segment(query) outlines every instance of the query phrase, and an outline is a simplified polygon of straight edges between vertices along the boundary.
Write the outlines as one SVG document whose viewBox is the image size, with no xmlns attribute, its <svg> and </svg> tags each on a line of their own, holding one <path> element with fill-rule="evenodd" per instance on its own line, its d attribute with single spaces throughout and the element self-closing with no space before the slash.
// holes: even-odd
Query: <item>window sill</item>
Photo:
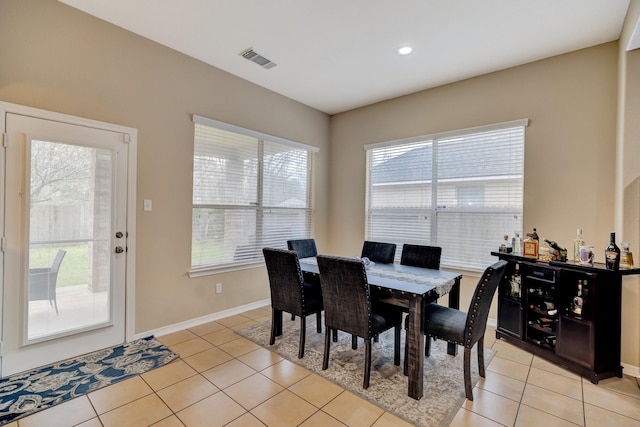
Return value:
<svg viewBox="0 0 640 427">
<path fill-rule="evenodd" d="M 265 265 L 263 261 L 254 262 L 245 264 L 240 264 L 217 266 L 209 266 L 199 267 L 193 268 L 188 271 L 189 278 L 195 278 L 219 274 L 243 270 L 249 269 L 260 268 L 264 267 Z"/>
</svg>

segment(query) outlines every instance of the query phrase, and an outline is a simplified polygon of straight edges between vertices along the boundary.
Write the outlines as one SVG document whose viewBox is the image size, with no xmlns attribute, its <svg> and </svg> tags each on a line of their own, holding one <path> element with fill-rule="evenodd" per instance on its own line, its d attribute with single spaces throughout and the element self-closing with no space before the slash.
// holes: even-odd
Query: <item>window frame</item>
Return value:
<svg viewBox="0 0 640 427">
<path fill-rule="evenodd" d="M 245 128 L 193 114 L 194 134 L 193 138 L 194 148 L 193 160 L 195 169 L 197 133 L 197 124 L 255 139 L 257 144 L 257 171 L 255 203 L 246 204 L 202 203 L 195 203 L 192 195 L 192 219 L 191 223 L 192 231 L 189 277 L 197 277 L 265 266 L 261 251 L 257 251 L 257 244 L 254 248 L 257 256 L 244 260 L 198 265 L 194 265 L 193 253 L 194 249 L 194 220 L 193 213 L 195 209 L 233 210 L 240 211 L 256 211 L 256 217 L 255 229 L 256 237 L 265 215 L 275 212 L 295 211 L 299 213 L 303 212 L 306 217 L 305 225 L 307 236 L 295 236 L 295 238 L 310 238 L 313 230 L 313 173 L 314 155 L 319 152 L 319 148 L 309 145 Z M 266 159 L 265 144 L 307 151 L 306 182 L 306 199 L 304 207 L 278 207 L 265 205 L 264 188 L 265 170 L 264 166 Z M 196 191 L 194 177 L 192 172 L 192 190 L 194 195 Z M 286 248 L 286 241 L 282 240 L 282 248 Z M 263 241 L 263 236 L 258 236 L 259 242 Z"/>
<path fill-rule="evenodd" d="M 438 235 L 443 232 L 442 225 L 446 214 L 459 214 L 466 215 L 478 213 L 472 208 L 438 206 L 438 193 L 443 191 L 442 178 L 438 179 L 438 168 L 442 166 L 437 158 L 441 143 L 457 138 L 484 134 L 490 132 L 508 131 L 510 129 L 522 128 L 522 162 L 520 179 L 522 183 L 520 205 L 515 209 L 507 207 L 493 210 L 483 207 L 479 212 L 490 215 L 500 214 L 505 216 L 513 216 L 513 222 L 518 223 L 516 230 L 510 228 L 502 231 L 512 236 L 514 230 L 522 234 L 524 195 L 524 165 L 525 129 L 529 123 L 528 118 L 511 121 L 427 135 L 365 145 L 366 157 L 365 239 L 377 239 L 375 233 L 391 235 L 397 234 L 397 239 L 384 239 L 398 245 L 400 250 L 396 251 L 396 261 L 399 260 L 403 243 L 431 245 L 446 246 L 438 242 Z M 372 192 L 372 168 L 376 149 L 387 148 L 402 150 L 411 146 L 420 147 L 430 150 L 431 176 L 421 176 L 412 184 L 423 184 L 427 190 L 422 190 L 430 201 L 430 206 L 372 207 L 372 198 L 379 196 Z M 412 241 L 405 236 L 403 241 L 403 230 L 393 231 L 394 221 L 403 226 L 414 218 L 420 218 L 422 215 L 426 219 L 420 227 L 428 227 L 428 234 L 430 241 L 416 239 Z M 471 271 L 482 271 L 482 257 L 474 261 L 467 261 L 443 253 L 442 265 L 446 267 Z M 483 243 L 477 249 L 488 256 L 489 252 L 498 250 L 501 234 L 494 239 Z M 459 183 L 465 178 L 457 177 L 451 179 L 453 190 L 457 195 Z M 387 223 L 377 223 L 371 219 L 379 215 L 387 215 Z M 478 185 L 486 186 L 490 174 L 478 177 Z M 388 181 L 385 185 L 408 185 L 410 181 Z M 408 172 L 407 176 L 419 177 Z M 473 179 L 468 179 L 473 187 Z M 416 161 L 413 159 L 408 160 L 412 163 Z M 407 194 L 400 192 L 396 195 Z"/>
</svg>

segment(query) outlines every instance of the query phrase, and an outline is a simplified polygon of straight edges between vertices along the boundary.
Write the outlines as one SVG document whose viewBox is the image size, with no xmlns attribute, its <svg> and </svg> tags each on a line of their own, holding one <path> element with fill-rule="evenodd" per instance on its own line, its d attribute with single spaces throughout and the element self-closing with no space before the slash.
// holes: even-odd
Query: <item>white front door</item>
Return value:
<svg viewBox="0 0 640 427">
<path fill-rule="evenodd" d="M 6 134 L 4 198 L 4 253 L 2 319 L 2 345 L 0 374 L 4 376 L 125 342 L 126 334 L 127 223 L 129 142 L 131 136 L 125 132 L 63 119 L 59 120 L 11 112 L 4 112 Z"/>
</svg>

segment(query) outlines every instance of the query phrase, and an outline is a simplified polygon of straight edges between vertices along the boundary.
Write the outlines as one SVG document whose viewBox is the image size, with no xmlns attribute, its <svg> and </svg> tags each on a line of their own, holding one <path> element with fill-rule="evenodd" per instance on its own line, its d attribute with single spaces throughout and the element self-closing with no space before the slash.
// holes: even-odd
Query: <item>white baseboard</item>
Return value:
<svg viewBox="0 0 640 427">
<path fill-rule="evenodd" d="M 151 336 L 151 335 L 158 336 L 166 335 L 170 333 L 176 332 L 203 324 L 248 311 L 266 306 L 270 306 L 270 299 L 255 302 L 245 305 L 236 307 L 186 321 L 170 325 L 157 329 L 135 334 L 135 338 L 141 338 Z"/>
<path fill-rule="evenodd" d="M 640 378 L 640 367 L 631 365 L 625 363 L 621 363 L 621 364 L 623 368 L 623 374 L 638 378 Z"/>
</svg>

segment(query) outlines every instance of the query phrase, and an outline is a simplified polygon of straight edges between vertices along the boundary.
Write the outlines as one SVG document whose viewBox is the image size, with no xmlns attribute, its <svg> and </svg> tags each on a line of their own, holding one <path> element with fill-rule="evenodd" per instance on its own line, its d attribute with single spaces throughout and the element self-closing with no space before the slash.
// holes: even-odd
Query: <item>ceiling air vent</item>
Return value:
<svg viewBox="0 0 640 427">
<path fill-rule="evenodd" d="M 239 54 L 249 60 L 261 66 L 266 69 L 274 68 L 277 64 L 262 56 L 254 51 L 253 48 L 249 48 Z"/>
</svg>

